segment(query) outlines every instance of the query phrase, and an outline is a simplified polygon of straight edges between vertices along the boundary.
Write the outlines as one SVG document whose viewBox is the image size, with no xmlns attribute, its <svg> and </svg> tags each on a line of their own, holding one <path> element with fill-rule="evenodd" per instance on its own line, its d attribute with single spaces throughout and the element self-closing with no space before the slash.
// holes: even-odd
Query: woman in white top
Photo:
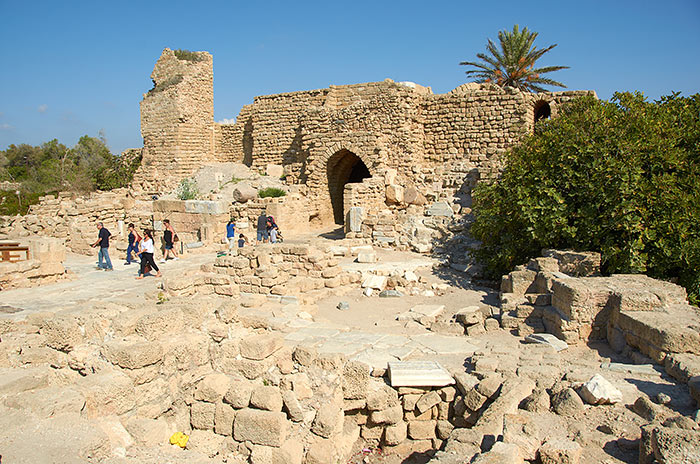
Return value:
<svg viewBox="0 0 700 464">
<path fill-rule="evenodd" d="M 154 250 L 154 243 L 152 233 L 150 230 L 144 230 L 144 236 L 140 244 L 140 252 L 138 253 L 141 257 L 141 264 L 138 279 L 143 279 L 146 273 L 146 267 L 148 266 L 157 271 L 156 277 L 161 277 L 162 275 L 153 258 Z"/>
</svg>

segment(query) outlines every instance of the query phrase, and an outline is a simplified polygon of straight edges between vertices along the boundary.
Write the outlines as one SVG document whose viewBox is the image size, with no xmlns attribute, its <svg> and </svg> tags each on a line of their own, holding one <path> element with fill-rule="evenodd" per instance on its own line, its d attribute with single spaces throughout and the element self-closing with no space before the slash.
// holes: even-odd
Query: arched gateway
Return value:
<svg viewBox="0 0 700 464">
<path fill-rule="evenodd" d="M 332 155 L 327 161 L 326 170 L 328 186 L 332 208 L 334 223 L 341 225 L 344 223 L 344 190 L 347 183 L 360 183 L 364 179 L 372 177 L 370 171 L 361 158 L 354 153 L 346 149 L 341 149 Z"/>
</svg>

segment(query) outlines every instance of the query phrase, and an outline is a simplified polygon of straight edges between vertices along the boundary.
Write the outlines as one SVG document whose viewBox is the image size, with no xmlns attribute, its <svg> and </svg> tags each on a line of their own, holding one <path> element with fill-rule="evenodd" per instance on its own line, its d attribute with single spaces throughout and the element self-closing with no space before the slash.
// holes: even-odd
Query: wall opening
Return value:
<svg viewBox="0 0 700 464">
<path fill-rule="evenodd" d="M 356 155 L 348 150 L 342 149 L 329 158 L 327 165 L 327 171 L 328 185 L 333 213 L 333 218 L 335 223 L 340 225 L 344 224 L 344 209 L 343 198 L 345 185 L 349 183 L 360 183 L 363 179 L 370 178 L 371 174 L 369 170 L 362 160 Z"/>
<path fill-rule="evenodd" d="M 551 108 L 548 102 L 541 100 L 535 104 L 534 109 L 534 121 L 535 123 L 543 119 L 549 119 L 551 116 Z"/>
</svg>

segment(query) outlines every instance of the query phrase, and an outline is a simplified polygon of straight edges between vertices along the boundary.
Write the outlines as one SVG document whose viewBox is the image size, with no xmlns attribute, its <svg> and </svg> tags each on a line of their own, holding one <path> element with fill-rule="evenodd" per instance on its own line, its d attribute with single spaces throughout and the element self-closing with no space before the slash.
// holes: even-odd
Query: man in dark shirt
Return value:
<svg viewBox="0 0 700 464">
<path fill-rule="evenodd" d="M 99 246 L 98 259 L 98 269 L 103 269 L 109 271 L 113 270 L 112 264 L 108 252 L 110 232 L 104 227 L 102 222 L 99 222 L 97 226 L 98 230 L 98 240 L 91 246 L 95 247 Z M 102 263 L 104 258 L 104 264 Z"/>
<path fill-rule="evenodd" d="M 267 217 L 264 212 L 258 217 L 257 224 L 257 243 L 263 242 L 267 244 L 268 238 L 267 221 Z"/>
</svg>

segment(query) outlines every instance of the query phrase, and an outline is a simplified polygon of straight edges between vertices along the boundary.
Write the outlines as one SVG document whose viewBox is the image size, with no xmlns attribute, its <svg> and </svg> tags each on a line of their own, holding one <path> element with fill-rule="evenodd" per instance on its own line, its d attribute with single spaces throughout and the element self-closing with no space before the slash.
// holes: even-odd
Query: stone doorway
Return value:
<svg viewBox="0 0 700 464">
<path fill-rule="evenodd" d="M 344 209 L 343 198 L 345 185 L 349 183 L 361 183 L 363 179 L 370 178 L 371 174 L 368 168 L 362 160 L 354 153 L 346 149 L 342 149 L 329 158 L 327 164 L 327 176 L 329 191 L 333 213 L 333 217 L 335 224 L 344 225 Z"/>
</svg>

